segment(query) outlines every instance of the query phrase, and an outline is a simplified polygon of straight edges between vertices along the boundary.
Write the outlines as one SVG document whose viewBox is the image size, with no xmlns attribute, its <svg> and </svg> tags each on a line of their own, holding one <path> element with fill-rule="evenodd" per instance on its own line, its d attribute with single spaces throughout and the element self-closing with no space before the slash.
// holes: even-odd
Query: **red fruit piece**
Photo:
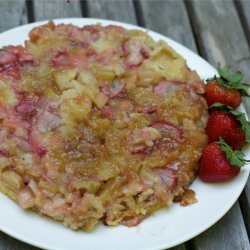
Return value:
<svg viewBox="0 0 250 250">
<path fill-rule="evenodd" d="M 102 92 L 110 98 L 119 97 L 123 96 L 122 95 L 123 90 L 124 92 L 124 84 L 122 82 L 118 81 L 114 81 L 111 87 L 105 86 L 101 88 L 101 92 Z"/>
<path fill-rule="evenodd" d="M 249 84 L 242 82 L 243 78 L 242 72 L 238 71 L 234 73 L 231 72 L 230 68 L 227 67 L 221 68 L 219 64 L 217 67 L 217 72 L 218 70 L 219 77 L 215 76 L 212 78 L 207 80 L 208 84 L 206 88 L 205 96 L 207 100 L 209 106 L 216 102 L 219 102 L 226 105 L 236 108 L 240 105 L 242 98 L 242 96 L 249 96 L 248 92 Z"/>
<path fill-rule="evenodd" d="M 237 108 L 240 104 L 242 100 L 241 94 L 240 94 L 238 90 L 234 89 L 227 89 L 222 86 L 219 86 L 216 80 L 210 82 L 206 87 L 205 97 L 209 106 L 217 102 L 219 102 L 232 107 L 235 108 Z"/>
<path fill-rule="evenodd" d="M 176 82 L 169 82 L 162 80 L 155 86 L 154 86 L 153 90 L 157 95 L 162 96 L 166 93 L 173 90 L 177 89 L 181 84 L 182 83 Z"/>
<path fill-rule="evenodd" d="M 148 106 L 143 109 L 143 113 L 147 113 L 150 114 L 155 112 L 157 108 L 153 106 Z"/>
<path fill-rule="evenodd" d="M 21 46 L 7 46 L 0 50 L 0 75 L 4 76 L 4 77 L 17 80 L 21 78 L 20 67 L 25 65 L 28 64 L 33 64 L 34 60 L 33 55 L 29 53 L 26 49 Z"/>
<path fill-rule="evenodd" d="M 149 155 L 153 152 L 154 148 L 155 147 L 138 146 L 140 147 L 137 147 L 130 153 L 134 154 Z"/>
<path fill-rule="evenodd" d="M 166 167 L 164 168 L 156 168 L 152 171 L 154 171 L 154 173 L 158 174 L 161 180 L 162 185 L 163 185 L 168 189 L 174 190 L 175 187 L 176 189 L 177 183 L 177 175 L 176 170 Z"/>
<path fill-rule="evenodd" d="M 249 84 L 242 82 L 243 78 L 243 74 L 239 71 L 232 73 L 228 67 L 221 68 L 218 64 L 217 69 L 219 75 L 207 80 L 208 84 L 206 88 L 205 96 L 207 100 L 208 106 L 209 106 L 216 102 L 220 102 L 221 103 L 229 106 L 233 108 L 237 108 L 240 104 L 242 99 L 242 96 L 249 96 L 248 92 Z"/>
<path fill-rule="evenodd" d="M 68 52 L 65 50 L 59 50 L 57 54 L 52 58 L 52 62 L 54 66 L 68 66 Z"/>
<path fill-rule="evenodd" d="M 182 129 L 175 125 L 169 122 L 161 121 L 156 121 L 152 123 L 151 126 L 159 131 L 162 137 L 162 139 L 160 139 L 164 142 L 171 141 L 183 141 L 184 139 L 184 137 Z"/>
<path fill-rule="evenodd" d="M 221 146 L 220 144 L 216 143 L 209 143 L 205 148 L 203 152 L 203 154 L 200 160 L 199 165 L 200 165 L 198 174 L 201 179 L 206 182 L 216 182 L 225 181 L 231 179 L 239 174 L 240 170 L 240 168 L 236 166 L 232 165 L 232 164 L 227 158 L 226 153 L 222 151 Z M 233 151 L 231 152 L 235 152 L 237 151 Z"/>
<path fill-rule="evenodd" d="M 37 108 L 37 103 L 39 99 L 39 97 L 38 95 L 30 96 L 32 95 L 28 96 L 27 97 L 25 94 L 21 95 L 20 102 L 16 106 L 15 108 L 16 112 L 20 113 L 21 114 L 25 114 L 29 113 L 33 111 Z"/>
<path fill-rule="evenodd" d="M 224 139 L 234 150 L 242 148 L 246 142 L 246 136 L 245 131 L 242 130 L 240 122 L 236 120 L 235 116 L 224 111 L 216 111 L 211 114 L 207 123 L 206 130 L 209 139 L 209 143 L 218 141 L 220 137 L 223 137 Z"/>
<path fill-rule="evenodd" d="M 16 62 L 17 58 L 17 56 L 9 52 L 4 50 L 0 50 L 0 66 L 6 65 L 7 64 L 11 64 L 15 62 Z"/>
<path fill-rule="evenodd" d="M 136 154 L 147 155 L 151 154 L 155 149 L 163 147 L 171 147 L 176 144 L 174 143 L 176 142 L 180 142 L 184 140 L 185 138 L 183 132 L 183 130 L 179 127 L 169 122 L 161 121 L 154 121 L 150 126 L 158 130 L 161 135 L 161 138 L 157 141 L 155 143 L 153 147 L 140 146 L 136 148 L 132 151 L 132 154 Z"/>
<path fill-rule="evenodd" d="M 238 150 L 242 149 L 242 148 L 246 143 L 246 135 L 244 131 L 242 129 L 238 128 L 230 131 L 225 131 L 224 135 L 223 136 L 224 140 L 228 143 L 227 144 L 231 146 L 233 150 Z"/>
<path fill-rule="evenodd" d="M 21 74 L 19 68 L 14 65 L 10 65 L 10 66 L 2 70 L 0 68 L 0 75 L 3 75 L 5 77 L 17 80 L 21 78 Z"/>
</svg>

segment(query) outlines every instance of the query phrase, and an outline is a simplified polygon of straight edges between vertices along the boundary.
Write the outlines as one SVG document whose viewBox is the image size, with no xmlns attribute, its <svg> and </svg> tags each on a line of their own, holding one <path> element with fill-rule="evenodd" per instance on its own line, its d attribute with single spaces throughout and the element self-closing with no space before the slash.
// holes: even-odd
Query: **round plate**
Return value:
<svg viewBox="0 0 250 250">
<path fill-rule="evenodd" d="M 199 202 L 193 205 L 182 207 L 176 204 L 170 208 L 162 210 L 152 215 L 136 227 L 128 228 L 124 226 L 108 227 L 101 225 L 91 233 L 80 232 L 76 232 L 66 228 L 61 224 L 44 217 L 23 210 L 4 195 L 0 194 L 0 230 L 18 239 L 39 247 L 47 249 L 60 250 L 68 250 L 72 249 L 77 250 L 94 250 L 98 249 L 121 250 L 149 250 L 164 249 L 175 246 L 192 238 L 199 234 L 211 226 L 221 218 L 232 206 L 238 198 L 246 183 L 250 169 L 247 165 L 234 180 L 218 184 L 207 184 L 202 182 L 197 178 L 194 182 L 191 187 L 195 192 Z M 99 23 L 103 25 L 113 24 L 122 26 L 128 29 L 140 29 L 146 31 L 156 40 L 161 39 L 165 41 L 185 58 L 190 68 L 196 70 L 204 80 L 216 74 L 216 70 L 202 58 L 178 43 L 166 37 L 151 31 L 128 24 L 106 20 L 94 19 L 73 18 L 55 20 L 55 23 L 70 23 L 80 26 Z M 16 45 L 22 43 L 27 39 L 28 33 L 33 27 L 46 23 L 46 21 L 25 25 L 5 32 L 0 35 L 0 47 L 11 44 Z M 250 159 L 250 149 L 245 149 L 246 158 Z"/>
</svg>

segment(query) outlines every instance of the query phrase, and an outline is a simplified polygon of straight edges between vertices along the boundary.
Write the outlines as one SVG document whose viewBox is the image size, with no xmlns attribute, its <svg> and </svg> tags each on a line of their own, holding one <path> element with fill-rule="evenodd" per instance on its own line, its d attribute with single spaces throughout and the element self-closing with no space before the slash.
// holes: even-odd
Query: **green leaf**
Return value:
<svg viewBox="0 0 250 250">
<path fill-rule="evenodd" d="M 228 81 L 223 78 L 217 78 L 218 85 L 219 85 L 227 89 L 232 89 L 232 86 L 231 86 L 229 81 Z"/>
<path fill-rule="evenodd" d="M 249 121 L 246 125 L 245 131 L 246 135 L 246 140 L 249 144 L 250 140 L 250 125 Z"/>
<path fill-rule="evenodd" d="M 222 109 L 227 111 L 228 107 L 229 108 L 231 109 L 232 108 L 219 102 L 215 102 L 217 103 L 214 103 L 208 108 L 213 107 L 214 107 Z"/>
<path fill-rule="evenodd" d="M 248 92 L 249 84 L 245 83 L 235 83 L 231 85 L 232 87 L 233 88 L 238 90 L 242 96 L 249 96 Z"/>
<path fill-rule="evenodd" d="M 232 75 L 231 80 L 232 83 L 240 83 L 238 82 L 242 81 L 243 77 L 242 73 L 239 71 L 236 72 L 236 73 Z"/>
<path fill-rule="evenodd" d="M 243 167 L 245 164 L 246 160 L 244 159 L 244 155 L 245 156 L 243 152 L 238 150 L 233 151 L 233 149 L 225 142 L 223 138 L 220 138 L 219 142 L 217 143 L 219 144 L 222 151 L 226 154 L 226 158 L 229 160 L 231 165 L 237 167 Z"/>
<path fill-rule="evenodd" d="M 220 64 L 218 64 L 217 69 L 218 72 L 221 77 L 227 80 L 229 79 L 231 75 L 230 72 L 229 68 L 227 67 L 222 68 L 221 69 Z"/>
</svg>

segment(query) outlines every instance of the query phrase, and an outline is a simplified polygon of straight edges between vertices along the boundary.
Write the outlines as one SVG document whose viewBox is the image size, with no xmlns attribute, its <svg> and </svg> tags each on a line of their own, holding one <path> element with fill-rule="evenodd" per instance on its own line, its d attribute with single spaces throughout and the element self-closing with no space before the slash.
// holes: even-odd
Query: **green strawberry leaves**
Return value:
<svg viewBox="0 0 250 250">
<path fill-rule="evenodd" d="M 243 74 L 239 71 L 235 72 L 236 73 L 231 73 L 229 67 L 227 67 L 221 68 L 220 64 L 217 65 L 217 70 L 219 74 L 219 77 L 215 76 L 212 78 L 207 80 L 208 83 L 214 80 L 216 80 L 218 84 L 219 85 L 227 89 L 235 89 L 239 91 L 242 96 L 249 96 L 248 92 L 249 84 L 242 82 L 243 78 Z"/>
<path fill-rule="evenodd" d="M 233 150 L 220 136 L 220 138 L 219 142 L 217 142 L 220 146 L 221 151 L 222 151 L 226 154 L 226 158 L 229 160 L 231 165 L 237 167 L 243 167 L 247 161 L 247 160 L 244 159 L 244 155 L 245 156 L 243 152 L 238 150 L 233 151 Z"/>
<path fill-rule="evenodd" d="M 246 140 L 249 144 L 250 140 L 250 122 L 248 121 L 247 120 L 245 114 L 230 107 L 226 105 L 219 103 L 215 103 L 210 107 L 215 107 L 225 111 L 235 116 L 236 120 L 238 120 L 241 124 L 242 129 L 245 131 L 246 136 Z"/>
</svg>

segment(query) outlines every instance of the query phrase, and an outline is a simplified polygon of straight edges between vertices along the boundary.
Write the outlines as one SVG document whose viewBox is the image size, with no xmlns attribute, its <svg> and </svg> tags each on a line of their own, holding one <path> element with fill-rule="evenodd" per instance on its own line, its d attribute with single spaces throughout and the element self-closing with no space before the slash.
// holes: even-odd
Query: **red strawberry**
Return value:
<svg viewBox="0 0 250 250">
<path fill-rule="evenodd" d="M 234 149 L 241 149 L 244 145 L 246 142 L 245 136 L 245 132 L 241 129 L 241 125 L 239 121 L 237 121 L 235 117 L 231 114 L 224 111 L 216 111 L 211 114 L 207 123 L 206 130 L 209 139 L 209 143 L 218 141 L 220 137 L 223 137 L 226 142 Z"/>
<path fill-rule="evenodd" d="M 230 71 L 228 67 L 222 68 L 219 65 L 217 69 L 218 70 L 219 76 L 208 80 L 208 85 L 206 86 L 205 97 L 209 106 L 217 102 L 219 102 L 232 107 L 237 108 L 240 104 L 242 100 L 242 96 L 248 96 L 247 90 L 248 90 L 249 85 L 245 83 L 241 82 L 243 78 L 242 74 L 239 71 L 233 74 Z"/>
<path fill-rule="evenodd" d="M 229 106 L 236 108 L 240 105 L 242 98 L 238 90 L 232 89 L 227 89 L 219 85 L 217 81 L 215 80 L 211 82 L 206 86 L 205 98 L 207 99 L 207 103 L 209 107 L 210 106 L 216 102 L 220 102 Z"/>
<path fill-rule="evenodd" d="M 238 90 L 232 89 L 227 89 L 217 84 L 219 83 L 215 80 L 211 82 L 206 86 L 206 88 L 205 97 L 209 106 L 216 102 L 219 102 L 232 107 L 235 108 L 237 108 L 240 104 L 242 100 L 242 98 Z"/>
<path fill-rule="evenodd" d="M 199 164 L 199 170 L 198 174 L 201 179 L 206 182 L 217 182 L 229 180 L 238 175 L 240 171 L 240 167 L 243 167 L 246 161 L 243 159 L 244 155 L 241 151 L 234 151 L 227 145 L 223 139 L 219 139 L 221 140 L 217 143 L 211 143 L 206 146 L 204 150 L 201 158 Z"/>
<path fill-rule="evenodd" d="M 246 143 L 246 135 L 244 131 L 242 129 L 239 128 L 235 129 L 230 131 L 230 130 L 225 131 L 224 135 L 221 136 L 225 139 L 226 143 L 231 146 L 233 150 L 238 150 L 242 149 L 242 148 Z"/>
</svg>

